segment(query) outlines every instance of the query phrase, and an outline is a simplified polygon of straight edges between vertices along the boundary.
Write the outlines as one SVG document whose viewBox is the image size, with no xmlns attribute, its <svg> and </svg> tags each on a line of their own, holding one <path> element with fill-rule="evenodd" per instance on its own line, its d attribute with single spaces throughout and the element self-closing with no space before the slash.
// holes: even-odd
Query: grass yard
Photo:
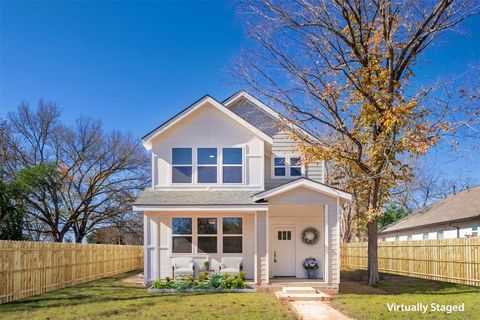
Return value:
<svg viewBox="0 0 480 320">
<path fill-rule="evenodd" d="M 178 293 L 172 294 L 147 293 L 146 289 L 132 284 L 125 284 L 122 279 L 139 273 L 135 271 L 75 286 L 17 301 L 6 304 L 0 306 L 0 316 L 1 320 L 14 319 L 40 319 L 44 320 L 63 319 L 222 319 L 295 319 L 294 314 L 289 310 L 289 306 L 278 301 L 272 293 L 245 293 L 237 294 L 199 293 Z"/>
<path fill-rule="evenodd" d="M 359 281 L 358 270 L 342 273 L 342 281 L 339 294 L 336 299 L 331 302 L 331 306 L 349 316 L 355 319 L 460 319 L 480 319 L 480 288 L 441 282 L 401 277 L 389 277 L 382 280 L 378 288 L 371 288 L 365 285 L 365 281 Z M 464 303 L 464 312 L 456 312 L 448 313 L 428 310 L 425 314 L 421 312 L 397 312 L 389 311 L 387 307 L 389 303 L 412 305 L 419 303 L 429 306 L 433 303 L 444 305 L 456 305 Z M 343 281 L 344 277 L 351 281 Z"/>
</svg>

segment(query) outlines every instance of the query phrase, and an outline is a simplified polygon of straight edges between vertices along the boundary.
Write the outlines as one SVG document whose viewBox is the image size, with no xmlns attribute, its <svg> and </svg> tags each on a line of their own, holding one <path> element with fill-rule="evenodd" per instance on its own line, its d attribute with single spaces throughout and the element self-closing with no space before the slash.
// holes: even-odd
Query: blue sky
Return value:
<svg viewBox="0 0 480 320">
<path fill-rule="evenodd" d="M 131 132 L 139 137 L 203 95 L 209 93 L 221 101 L 239 88 L 231 85 L 224 71 L 230 62 L 237 57 L 245 39 L 241 20 L 234 14 L 232 6 L 226 2 L 10 2 L 1 1 L 0 6 L 0 117 L 15 109 L 23 100 L 35 105 L 40 98 L 55 101 L 61 108 L 65 121 L 71 122 L 81 114 L 101 119 L 106 129 L 118 129 Z M 480 34 L 480 17 L 474 17 L 464 26 L 465 34 L 448 33 L 422 58 L 425 64 L 416 71 L 419 80 L 456 77 L 466 72 L 468 64 L 478 64 L 480 55 Z M 461 170 L 480 179 L 479 154 L 461 154 L 454 158 L 444 150 L 432 150 L 428 160 L 450 177 Z"/>
</svg>

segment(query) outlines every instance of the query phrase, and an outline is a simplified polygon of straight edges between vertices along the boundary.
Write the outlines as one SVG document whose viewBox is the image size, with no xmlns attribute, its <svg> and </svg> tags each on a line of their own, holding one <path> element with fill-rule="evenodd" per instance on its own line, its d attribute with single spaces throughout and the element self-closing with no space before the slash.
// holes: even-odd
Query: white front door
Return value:
<svg viewBox="0 0 480 320">
<path fill-rule="evenodd" d="M 289 227 L 274 227 L 273 230 L 273 252 L 272 250 L 273 258 L 273 276 L 295 276 L 296 274 L 295 265 L 296 267 L 295 250 L 295 228 Z"/>
</svg>

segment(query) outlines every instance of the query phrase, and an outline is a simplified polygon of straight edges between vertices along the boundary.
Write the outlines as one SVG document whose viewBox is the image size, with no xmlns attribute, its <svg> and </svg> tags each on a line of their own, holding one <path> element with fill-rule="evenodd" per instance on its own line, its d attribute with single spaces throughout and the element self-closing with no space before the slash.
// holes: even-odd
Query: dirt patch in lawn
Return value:
<svg viewBox="0 0 480 320">
<path fill-rule="evenodd" d="M 383 289 L 371 287 L 362 282 L 347 281 L 343 281 L 340 285 L 339 290 L 339 294 L 367 294 L 365 295 L 372 294 L 386 294 L 386 291 L 382 290 Z"/>
</svg>

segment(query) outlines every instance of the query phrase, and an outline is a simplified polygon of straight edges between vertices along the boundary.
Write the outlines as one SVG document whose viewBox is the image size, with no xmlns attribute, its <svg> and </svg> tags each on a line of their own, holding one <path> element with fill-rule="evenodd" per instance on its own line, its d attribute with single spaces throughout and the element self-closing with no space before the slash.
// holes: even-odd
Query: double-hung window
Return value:
<svg viewBox="0 0 480 320">
<path fill-rule="evenodd" d="M 472 226 L 472 236 L 478 236 L 478 223 L 473 223 Z"/>
<path fill-rule="evenodd" d="M 242 148 L 222 148 L 222 183 L 243 183 L 243 157 Z"/>
<path fill-rule="evenodd" d="M 192 218 L 172 218 L 172 253 L 193 253 L 192 248 L 192 236 L 193 238 L 192 229 Z"/>
<path fill-rule="evenodd" d="M 197 183 L 217 183 L 217 148 L 197 148 Z"/>
<path fill-rule="evenodd" d="M 301 169 L 300 158 L 296 157 L 292 157 L 294 158 L 290 158 L 290 176 L 294 177 L 295 176 L 301 176 L 302 172 Z"/>
<path fill-rule="evenodd" d="M 223 243 L 223 253 L 242 253 L 242 243 L 243 233 L 242 218 L 229 217 L 225 217 L 222 219 Z"/>
<path fill-rule="evenodd" d="M 197 241 L 198 253 L 217 253 L 217 218 L 197 218 L 197 234 L 198 236 Z"/>
<path fill-rule="evenodd" d="M 273 157 L 273 177 L 298 177 L 302 175 L 302 170 L 301 161 L 299 157 Z"/>
<path fill-rule="evenodd" d="M 274 160 L 274 175 L 277 176 L 286 176 L 286 164 L 285 157 L 275 157 Z"/>
<path fill-rule="evenodd" d="M 172 183 L 192 183 L 192 175 L 193 171 L 192 160 L 192 148 L 172 148 Z"/>
</svg>

